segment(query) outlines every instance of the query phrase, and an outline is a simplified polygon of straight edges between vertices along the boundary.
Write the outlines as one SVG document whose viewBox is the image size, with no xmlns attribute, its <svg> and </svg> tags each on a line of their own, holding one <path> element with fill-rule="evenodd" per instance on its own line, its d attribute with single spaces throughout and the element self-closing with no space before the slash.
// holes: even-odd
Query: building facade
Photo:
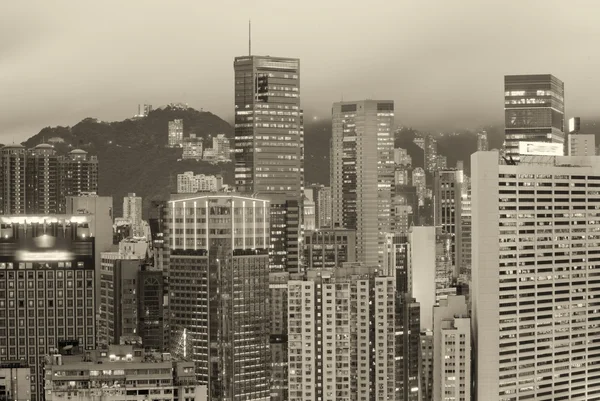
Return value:
<svg viewBox="0 0 600 401">
<path fill-rule="evenodd" d="M 598 348 L 597 306 L 595 300 L 600 294 L 596 278 L 600 271 L 600 195 L 600 157 L 543 156 L 522 157 L 518 165 L 499 164 L 497 152 L 478 152 L 472 156 L 473 176 L 472 188 L 473 258 L 471 299 L 472 305 L 472 326 L 475 343 L 475 391 L 478 399 L 495 400 L 553 400 L 559 397 L 572 400 L 590 400 L 600 397 L 600 375 L 595 368 L 596 360 L 600 355 Z"/>
<path fill-rule="evenodd" d="M 434 204 L 435 212 L 434 225 L 441 227 L 444 232 L 450 235 L 451 239 L 451 251 L 454 268 L 454 278 L 458 278 L 462 261 L 462 242 L 463 238 L 462 231 L 462 202 L 464 175 L 463 167 L 450 170 L 439 170 L 434 173 Z"/>
<path fill-rule="evenodd" d="M 394 116 L 394 101 L 365 100 L 357 102 L 346 102 L 334 103 L 332 111 L 331 167 L 332 209 L 332 225 L 356 230 L 357 240 L 357 260 L 371 266 L 376 266 L 382 264 L 384 239 L 383 233 L 390 231 L 391 196 L 394 174 L 394 142 L 392 131 Z"/>
<path fill-rule="evenodd" d="M 43 363 L 45 354 L 65 342 L 79 345 L 83 350 L 95 347 L 96 316 L 95 312 L 94 283 L 95 270 L 94 261 L 94 234 L 90 228 L 94 216 L 56 215 L 43 216 L 27 215 L 0 216 L 0 359 L 25 361 L 30 368 L 31 400 L 43 400 Z"/>
<path fill-rule="evenodd" d="M 45 401 L 56 401 L 71 398 L 84 401 L 99 399 L 110 401 L 122 400 L 133 401 L 144 399 L 159 399 L 169 401 L 208 401 L 206 385 L 197 385 L 194 373 L 194 362 L 174 359 L 169 353 L 150 353 L 130 345 L 113 346 L 103 349 L 82 351 L 75 347 L 60 347 L 57 353 L 48 354 L 45 359 Z"/>
<path fill-rule="evenodd" d="M 289 383 L 289 401 L 310 400 L 395 400 L 397 389 L 395 355 L 395 279 L 381 274 L 371 267 L 365 267 L 358 264 L 350 264 L 336 269 L 310 269 L 303 279 L 288 281 Z"/>
<path fill-rule="evenodd" d="M 300 63 L 299 59 L 256 56 L 235 57 L 234 63 L 235 85 L 235 152 L 234 156 L 235 170 L 235 185 L 237 192 L 248 194 L 254 193 L 285 192 L 300 197 L 302 192 L 304 177 L 303 165 L 304 147 L 302 116 L 300 105 Z"/>
<path fill-rule="evenodd" d="M 565 140 L 564 113 L 564 83 L 552 75 L 510 75 L 504 77 L 505 97 L 505 147 L 506 157 L 518 161 L 520 157 L 519 142 L 545 142 L 563 144 Z"/>
<path fill-rule="evenodd" d="M 196 364 L 196 376 L 200 384 L 207 384 L 210 400 L 268 400 L 270 395 L 270 376 L 269 275 L 269 202 L 265 200 L 228 194 L 224 195 L 172 195 L 166 211 L 165 226 L 165 245 L 168 253 L 169 305 L 170 324 L 176 353 L 192 359 Z"/>
<path fill-rule="evenodd" d="M 26 362 L 22 361 L 2 361 L 0 364 L 0 399 L 8 401 L 26 401 L 31 400 L 31 390 L 30 369 Z"/>
<path fill-rule="evenodd" d="M 305 231 L 303 245 L 304 249 L 304 264 L 305 268 L 333 268 L 340 267 L 343 263 L 356 261 L 356 231 L 343 228 L 327 228 L 311 231 Z"/>
<path fill-rule="evenodd" d="M 183 143 L 183 119 L 176 119 L 168 122 L 168 147 L 182 147 Z"/>
<path fill-rule="evenodd" d="M 177 193 L 215 192 L 219 191 L 223 185 L 221 176 L 198 174 L 195 175 L 193 171 L 189 171 L 181 174 L 177 174 Z"/>
</svg>

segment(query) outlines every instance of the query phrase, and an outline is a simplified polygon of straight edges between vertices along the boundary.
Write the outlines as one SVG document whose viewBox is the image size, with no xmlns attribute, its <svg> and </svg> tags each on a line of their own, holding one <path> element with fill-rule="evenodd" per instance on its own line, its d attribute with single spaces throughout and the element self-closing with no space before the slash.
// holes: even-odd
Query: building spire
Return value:
<svg viewBox="0 0 600 401">
<path fill-rule="evenodd" d="M 251 49 L 251 21 L 249 18 L 248 32 L 249 38 L 248 36 L 249 43 L 248 41 L 249 56 L 253 55 L 252 54 Z"/>
</svg>

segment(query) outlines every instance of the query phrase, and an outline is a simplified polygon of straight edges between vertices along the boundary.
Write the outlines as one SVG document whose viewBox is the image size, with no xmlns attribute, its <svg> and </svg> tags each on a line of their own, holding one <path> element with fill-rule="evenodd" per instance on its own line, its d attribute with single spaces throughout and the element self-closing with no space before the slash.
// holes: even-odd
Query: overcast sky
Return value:
<svg viewBox="0 0 600 401">
<path fill-rule="evenodd" d="M 138 103 L 150 103 L 156 107 L 172 102 L 186 102 L 193 108 L 209 110 L 229 121 L 233 110 L 233 57 L 248 54 L 247 20 L 252 18 L 254 54 L 301 58 L 302 105 L 308 118 L 328 118 L 333 101 L 369 98 L 392 99 L 396 102 L 396 122 L 426 129 L 466 127 L 503 121 L 503 74 L 553 73 L 565 82 L 567 116 L 597 116 L 595 93 L 600 93 L 599 8 L 596 1 L 521 1 L 441 0 L 437 1 L 271 0 L 113 0 L 93 1 L 39 0 L 15 1 L 3 0 L 0 5 L 0 142 L 22 141 L 46 126 L 73 125 L 86 116 L 119 121 L 136 113 Z"/>
</svg>

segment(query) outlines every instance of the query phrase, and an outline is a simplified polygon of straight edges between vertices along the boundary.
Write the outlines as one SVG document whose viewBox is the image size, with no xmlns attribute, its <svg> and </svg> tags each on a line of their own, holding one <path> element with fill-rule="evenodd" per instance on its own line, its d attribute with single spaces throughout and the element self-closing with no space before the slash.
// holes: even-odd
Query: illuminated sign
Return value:
<svg viewBox="0 0 600 401">
<path fill-rule="evenodd" d="M 531 142 L 519 142 L 519 155 L 528 155 L 551 156 L 564 156 L 564 149 L 563 144 L 557 143 Z"/>
<path fill-rule="evenodd" d="M 62 251 L 33 252 L 29 251 L 17 251 L 15 255 L 15 261 L 32 262 L 41 262 L 64 261 L 74 260 L 74 254 L 70 252 Z"/>
</svg>

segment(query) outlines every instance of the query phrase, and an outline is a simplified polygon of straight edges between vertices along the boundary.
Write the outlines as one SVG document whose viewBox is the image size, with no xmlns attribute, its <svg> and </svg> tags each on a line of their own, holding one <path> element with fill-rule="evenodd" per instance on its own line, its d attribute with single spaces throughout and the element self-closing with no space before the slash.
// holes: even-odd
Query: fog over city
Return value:
<svg viewBox="0 0 600 401">
<path fill-rule="evenodd" d="M 4 1 L 0 8 L 0 143 L 21 142 L 46 126 L 72 125 L 88 116 L 110 121 L 132 116 L 140 102 L 157 106 L 171 102 L 184 102 L 197 109 L 209 110 L 230 122 L 233 112 L 233 57 L 248 53 L 248 20 L 252 19 L 252 50 L 253 54 L 297 57 L 301 60 L 302 82 L 302 106 L 308 119 L 329 118 L 333 101 L 369 98 L 392 99 L 396 105 L 396 122 L 425 129 L 469 128 L 488 123 L 502 123 L 504 74 L 553 73 L 566 83 L 566 116 L 597 117 L 597 110 L 590 100 L 600 89 L 600 55 L 589 41 L 600 36 L 600 27 L 597 23 L 596 1 L 493 1 L 462 0 L 457 2 L 381 1 L 360 2 L 307 0 L 291 4 L 278 1 L 147 1 L 137 0 L 92 2 L 40 1 Z"/>
</svg>

